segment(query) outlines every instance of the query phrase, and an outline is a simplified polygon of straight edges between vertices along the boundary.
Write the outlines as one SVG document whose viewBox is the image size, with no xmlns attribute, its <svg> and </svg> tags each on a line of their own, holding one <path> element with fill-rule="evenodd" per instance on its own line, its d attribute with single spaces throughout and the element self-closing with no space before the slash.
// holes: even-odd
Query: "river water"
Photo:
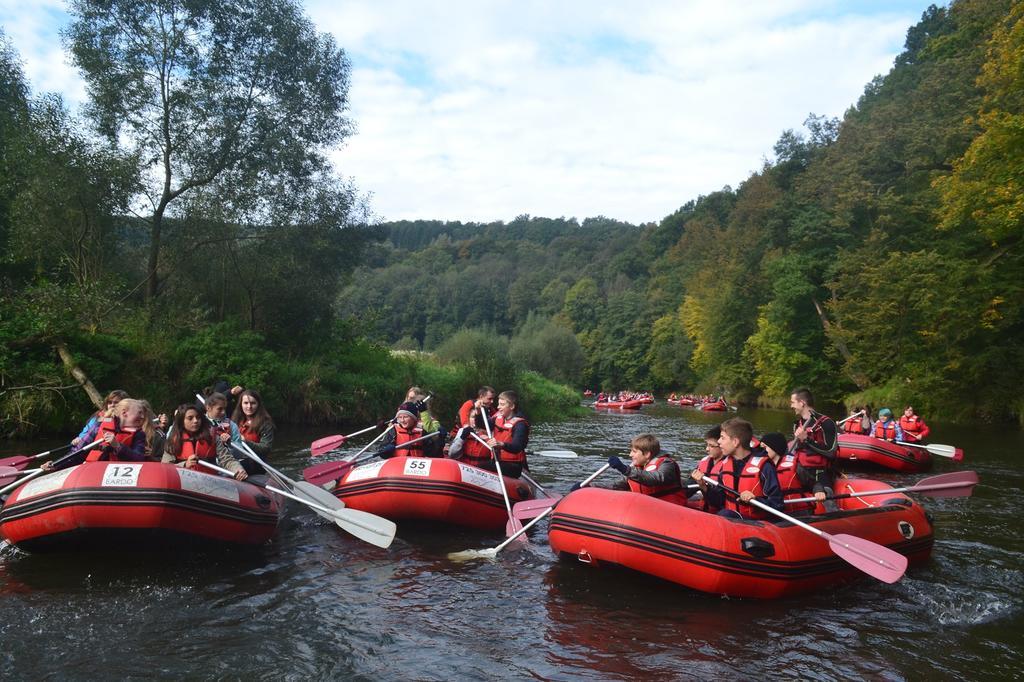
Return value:
<svg viewBox="0 0 1024 682">
<path fill-rule="evenodd" d="M 938 458 L 932 474 L 970 467 L 982 477 L 973 497 L 923 501 L 936 520 L 933 559 L 890 586 L 869 578 L 825 593 L 769 602 L 708 596 L 634 573 L 557 562 L 542 530 L 519 552 L 502 552 L 494 562 L 452 563 L 447 552 L 497 545 L 501 534 L 403 527 L 387 551 L 358 542 L 294 503 L 273 542 L 256 550 L 103 555 L 29 555 L 7 546 L 0 550 L 0 679 L 147 679 L 151 678 L 446 680 L 519 679 L 594 680 L 719 678 L 882 679 L 1020 679 L 1024 662 L 1022 539 L 1019 532 L 1024 480 L 1018 461 L 1024 438 L 1019 431 L 933 425 L 933 441 L 961 446 L 967 454 L 960 465 Z M 645 407 L 640 414 L 595 414 L 567 422 L 534 426 L 533 449 L 569 448 L 581 454 L 575 461 L 533 457 L 530 469 L 539 482 L 561 492 L 597 469 L 610 454 L 625 454 L 631 436 L 651 431 L 687 465 L 702 454 L 702 432 L 723 417 L 660 404 Z M 273 462 L 295 476 L 309 463 L 309 442 L 325 433 L 282 429 Z M 783 411 L 739 410 L 761 432 L 785 429 L 792 415 Z M 40 451 L 53 443 L 3 443 L 0 456 Z M 909 483 L 920 477 L 880 474 L 885 481 Z"/>
</svg>

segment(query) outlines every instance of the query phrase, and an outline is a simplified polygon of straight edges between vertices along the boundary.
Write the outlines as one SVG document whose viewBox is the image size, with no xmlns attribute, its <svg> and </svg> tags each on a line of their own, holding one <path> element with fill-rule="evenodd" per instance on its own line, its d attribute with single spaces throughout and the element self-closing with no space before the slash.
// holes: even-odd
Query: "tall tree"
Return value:
<svg viewBox="0 0 1024 682">
<path fill-rule="evenodd" d="M 352 130 L 345 115 L 350 67 L 345 55 L 329 35 L 318 33 L 293 0 L 73 0 L 70 5 L 73 22 L 64 34 L 74 60 L 84 74 L 90 96 L 89 112 L 103 134 L 149 161 L 148 186 L 145 193 L 150 209 L 146 296 L 151 299 L 160 291 L 160 253 L 164 221 L 177 200 L 197 190 L 215 187 L 239 201 L 248 201 L 253 217 L 266 213 L 276 192 L 287 191 L 326 165 L 324 150 L 342 141 Z"/>
</svg>

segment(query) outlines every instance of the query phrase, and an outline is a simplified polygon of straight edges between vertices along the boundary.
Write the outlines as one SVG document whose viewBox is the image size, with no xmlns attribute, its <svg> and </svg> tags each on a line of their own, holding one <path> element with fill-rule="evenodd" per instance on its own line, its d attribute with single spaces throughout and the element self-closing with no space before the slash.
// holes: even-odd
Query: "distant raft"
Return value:
<svg viewBox="0 0 1024 682">
<path fill-rule="evenodd" d="M 733 520 L 635 493 L 584 487 L 565 497 L 553 511 L 549 531 L 549 544 L 560 558 L 598 566 L 618 565 L 704 592 L 738 597 L 769 598 L 789 597 L 827 588 L 864 577 L 863 573 L 832 552 L 827 541 L 788 522 Z M 876 496 L 837 500 L 841 511 L 799 518 L 827 533 L 853 535 L 887 547 L 908 557 L 911 566 L 929 559 L 933 543 L 933 528 L 924 510 L 906 495 L 896 492 Z M 868 479 L 841 479 L 836 493 L 890 489 L 888 485 Z"/>
<path fill-rule="evenodd" d="M 645 403 L 640 400 L 629 400 L 627 401 L 603 401 L 594 403 L 594 408 L 608 409 L 639 410 Z"/>
<path fill-rule="evenodd" d="M 92 462 L 65 469 L 33 479 L 13 491 L 0 511 L 0 535 L 22 550 L 37 552 L 115 547 L 130 550 L 140 546 L 164 546 L 179 542 L 248 545 L 259 545 L 270 539 L 276 531 L 284 503 L 260 487 L 233 479 L 156 462 Z"/>
<path fill-rule="evenodd" d="M 904 473 L 914 473 L 928 470 L 932 464 L 932 458 L 928 451 L 923 448 L 903 445 L 866 435 L 842 433 L 838 437 L 837 459 L 844 463 L 866 464 Z"/>
<path fill-rule="evenodd" d="M 535 497 L 535 490 L 526 481 L 508 477 L 500 478 L 497 474 L 453 459 L 413 457 L 396 457 L 389 459 L 377 460 L 348 470 L 331 491 L 350 508 L 371 513 L 396 521 L 417 521 L 487 530 L 499 530 L 505 527 L 508 517 L 500 486 L 504 485 L 512 504 Z"/>
</svg>

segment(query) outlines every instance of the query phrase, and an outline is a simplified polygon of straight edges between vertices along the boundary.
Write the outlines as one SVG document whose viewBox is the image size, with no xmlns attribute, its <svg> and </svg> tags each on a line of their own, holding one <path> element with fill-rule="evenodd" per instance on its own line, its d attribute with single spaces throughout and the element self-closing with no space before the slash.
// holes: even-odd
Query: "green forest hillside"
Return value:
<svg viewBox="0 0 1024 682">
<path fill-rule="evenodd" d="M 109 390 L 120 387 L 166 411 L 219 378 L 259 388 L 278 421 L 369 423 L 390 412 L 412 382 L 436 390 L 438 414 L 449 414 L 481 381 L 521 391 L 534 418 L 572 412 L 579 397 L 569 386 L 714 391 L 734 399 L 777 405 L 795 385 L 809 385 L 824 400 L 913 405 L 932 418 L 1019 419 L 1024 415 L 1024 253 L 1024 0 L 961 0 L 925 12 L 889 73 L 874 79 L 839 121 L 810 115 L 799 130 L 782 131 L 770 162 L 737 185 L 698 198 L 680 197 L 681 208 L 656 223 L 635 226 L 607 218 L 521 218 L 494 224 L 424 221 L 375 224 L 368 199 L 335 172 L 328 156 L 354 131 L 347 100 L 352 66 L 331 35 L 319 32 L 294 0 L 146 4 L 128 0 L 75 0 L 63 38 L 69 62 L 78 69 L 90 98 L 79 116 L 52 94 L 33 92 L 17 55 L 0 30 L 0 434 L 64 433 L 77 426 Z"/>
<path fill-rule="evenodd" d="M 369 253 L 337 300 L 341 310 L 383 341 L 405 348 L 437 349 L 458 328 L 478 328 L 509 337 L 520 358 L 579 386 L 626 387 L 724 392 L 741 400 L 779 403 L 795 385 L 810 385 L 825 399 L 898 405 L 909 401 L 929 414 L 950 418 L 1019 419 L 1024 403 L 1019 387 L 1024 375 L 1024 328 L 1021 313 L 1024 266 L 1021 250 L 1024 106 L 1024 4 L 1005 0 L 961 0 L 946 8 L 931 7 L 910 31 L 891 72 L 873 80 L 840 121 L 810 115 L 801 130 L 784 130 L 775 146 L 773 159 L 739 185 L 691 200 L 656 224 L 634 226 L 599 217 L 583 220 L 521 216 L 508 223 L 485 224 L 426 221 L 387 223 L 387 240 Z M 542 346 L 560 361 L 530 356 L 530 339 L 542 334 L 561 343 Z M 582 359 L 567 377 L 565 360 L 581 353 Z"/>
</svg>

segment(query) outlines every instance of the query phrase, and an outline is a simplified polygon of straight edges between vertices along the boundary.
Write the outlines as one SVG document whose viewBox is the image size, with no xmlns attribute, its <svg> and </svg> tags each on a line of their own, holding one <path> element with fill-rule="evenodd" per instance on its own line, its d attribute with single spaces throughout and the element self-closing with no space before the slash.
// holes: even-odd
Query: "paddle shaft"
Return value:
<svg viewBox="0 0 1024 682">
<path fill-rule="evenodd" d="M 864 415 L 864 410 L 860 410 L 837 422 L 836 421 L 836 425 L 839 426 L 852 419 L 856 417 Z"/>
<path fill-rule="evenodd" d="M 953 446 L 938 444 L 928 444 L 912 443 L 904 441 L 895 441 L 897 444 L 924 449 L 930 453 L 939 456 L 951 458 L 955 457 L 956 450 Z"/>
<path fill-rule="evenodd" d="M 389 426 L 376 437 L 368 443 L 358 452 L 351 458 L 347 461 L 352 462 L 357 461 L 359 457 L 369 449 L 373 445 L 382 439 L 396 426 L 393 422 Z"/>
<path fill-rule="evenodd" d="M 507 490 L 505 486 L 504 477 L 501 468 L 498 454 L 495 449 L 490 447 L 487 442 L 480 438 L 481 437 L 471 430 L 470 434 L 490 450 L 499 479 L 499 485 L 506 508 L 510 524 L 514 526 L 516 522 L 513 515 L 510 501 Z M 484 421 L 488 434 L 489 438 L 493 438 L 486 416 L 484 416 Z"/>
<path fill-rule="evenodd" d="M 368 427 L 344 436 L 345 439 L 347 440 L 356 436 L 364 434 L 377 428 L 377 424 L 375 424 Z"/>
<path fill-rule="evenodd" d="M 309 507 L 320 515 L 333 521 L 347 532 L 364 541 L 386 548 L 394 538 L 395 526 L 392 522 L 365 512 L 355 512 L 345 509 L 343 502 L 337 499 L 337 508 L 332 509 L 310 498 L 310 494 L 303 491 L 297 483 L 279 471 L 271 467 L 254 452 L 243 439 L 241 443 L 242 449 L 247 452 L 252 459 L 261 466 L 284 487 L 298 491 L 301 495 L 292 492 L 286 493 L 276 488 L 267 486 L 268 490 L 274 491 Z M 383 545 L 379 541 L 352 531 L 352 526 L 373 535 L 388 539 Z"/>
<path fill-rule="evenodd" d="M 343 520 L 347 523 L 351 523 L 364 529 L 371 532 L 376 532 L 376 529 L 364 525 L 356 521 L 348 519 L 340 519 L 336 511 L 320 505 L 281 489 L 267 484 L 262 484 L 251 481 L 245 481 L 251 484 L 260 487 L 277 494 L 305 505 L 313 509 L 323 513 L 335 519 Z M 199 459 L 198 463 L 210 469 L 229 477 L 234 478 L 234 474 L 228 470 L 210 462 Z"/>
<path fill-rule="evenodd" d="M 553 510 L 555 506 L 552 506 L 537 516 L 519 530 L 493 549 L 493 553 L 499 552 L 512 542 L 525 533 L 538 522 Z M 598 470 L 581 483 L 581 488 L 586 486 L 608 469 L 611 465 L 605 464 Z"/>
<path fill-rule="evenodd" d="M 891 570 L 896 570 L 896 568 L 884 560 L 874 556 L 858 547 L 850 544 L 828 533 L 803 522 L 755 499 L 750 499 L 748 503 L 783 519 L 832 543 L 836 543 L 870 561 Z M 710 478 L 709 483 L 720 487 L 725 491 L 739 498 L 740 493 Z"/>
<path fill-rule="evenodd" d="M 536 481 L 530 477 L 526 471 L 523 471 L 520 475 L 532 485 L 546 497 L 548 494 L 546 490 Z"/>
<path fill-rule="evenodd" d="M 44 473 L 48 470 L 38 469 L 33 473 L 29 474 L 23 478 L 8 485 L 0 489 L 0 495 L 3 495 L 32 479 Z M 88 445 L 65 456 L 55 461 L 54 466 L 49 471 L 55 471 L 57 465 L 62 463 L 77 455 L 103 443 L 105 439 L 101 438 Z"/>
</svg>

